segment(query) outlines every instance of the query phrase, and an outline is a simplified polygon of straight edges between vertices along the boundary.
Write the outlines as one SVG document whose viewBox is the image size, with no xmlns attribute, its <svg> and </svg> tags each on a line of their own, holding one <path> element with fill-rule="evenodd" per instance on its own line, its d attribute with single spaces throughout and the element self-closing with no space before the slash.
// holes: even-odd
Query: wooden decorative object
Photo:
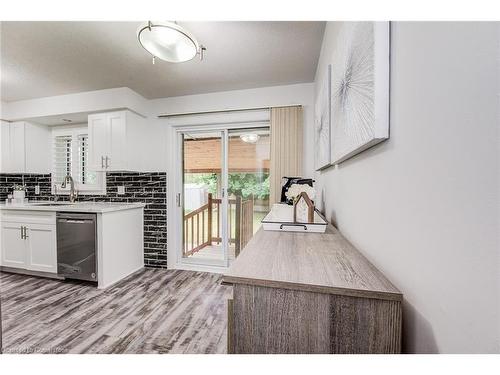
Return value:
<svg viewBox="0 0 500 375">
<path fill-rule="evenodd" d="M 314 204 L 307 194 L 306 192 L 301 192 L 294 204 L 294 222 L 299 223 L 314 223 Z"/>
</svg>

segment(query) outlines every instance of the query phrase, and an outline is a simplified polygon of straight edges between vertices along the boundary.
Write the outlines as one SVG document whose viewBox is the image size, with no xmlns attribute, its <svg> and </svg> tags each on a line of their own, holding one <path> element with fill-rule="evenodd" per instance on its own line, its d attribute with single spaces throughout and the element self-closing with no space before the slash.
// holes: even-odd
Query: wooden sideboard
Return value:
<svg viewBox="0 0 500 375">
<path fill-rule="evenodd" d="M 223 277 L 223 282 L 233 284 L 233 298 L 228 301 L 228 353 L 401 353 L 402 306 L 402 293 L 330 224 L 325 234 L 309 233 L 273 232 L 260 229 L 248 244 Z"/>
</svg>

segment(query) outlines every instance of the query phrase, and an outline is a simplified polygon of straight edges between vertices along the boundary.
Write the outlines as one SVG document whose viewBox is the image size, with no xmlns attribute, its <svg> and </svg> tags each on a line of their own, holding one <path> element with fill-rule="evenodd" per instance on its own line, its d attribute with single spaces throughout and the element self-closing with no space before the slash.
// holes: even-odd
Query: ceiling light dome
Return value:
<svg viewBox="0 0 500 375">
<path fill-rule="evenodd" d="M 258 134 L 254 133 L 248 133 L 240 135 L 240 138 L 243 142 L 248 143 L 255 143 L 259 140 L 260 136 Z"/>
<path fill-rule="evenodd" d="M 185 29 L 173 22 L 155 22 L 150 21 L 140 26 L 136 33 L 141 46 L 153 56 L 153 64 L 156 57 L 169 62 L 176 63 L 192 60 L 198 53 L 203 60 L 203 53 L 206 49 L 198 43 L 196 39 Z"/>
</svg>

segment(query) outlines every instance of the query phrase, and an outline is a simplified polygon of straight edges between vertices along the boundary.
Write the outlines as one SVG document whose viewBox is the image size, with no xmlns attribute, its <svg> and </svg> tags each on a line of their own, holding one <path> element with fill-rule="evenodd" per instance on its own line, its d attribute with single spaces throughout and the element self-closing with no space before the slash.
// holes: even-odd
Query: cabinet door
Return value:
<svg viewBox="0 0 500 375">
<path fill-rule="evenodd" d="M 2 121 L 0 123 L 1 131 L 0 135 L 1 139 L 0 172 L 5 173 L 11 172 L 10 163 L 10 123 Z"/>
<path fill-rule="evenodd" d="M 57 259 L 56 236 L 56 229 L 55 225 L 31 224 L 27 224 L 26 242 L 27 244 L 27 264 L 26 268 L 30 270 L 44 272 L 57 273 Z"/>
<path fill-rule="evenodd" d="M 1 249 L 2 257 L 1 255 L 2 265 L 1 266 L 26 269 L 26 258 L 27 260 L 26 251 L 27 253 L 26 241 L 22 238 L 21 225 L 22 224 L 5 222 L 1 224 L 2 237 Z"/>
<path fill-rule="evenodd" d="M 126 139 L 126 112 L 115 112 L 108 114 L 107 119 L 109 126 L 109 149 L 106 155 L 108 158 L 108 170 L 113 171 L 118 171 L 126 169 L 127 165 L 126 160 L 127 160 Z"/>
<path fill-rule="evenodd" d="M 91 170 L 100 171 L 105 170 L 104 157 L 107 155 L 109 146 L 109 123 L 106 114 L 97 114 L 88 116 L 89 146 L 89 166 Z"/>
<path fill-rule="evenodd" d="M 10 158 L 11 172 L 20 173 L 25 173 L 25 122 L 15 122 L 10 124 Z"/>
<path fill-rule="evenodd" d="M 26 122 L 24 131 L 25 145 L 25 173 L 47 174 L 50 173 L 50 150 L 51 144 L 50 137 L 51 131 L 48 126 L 33 124 Z"/>
</svg>

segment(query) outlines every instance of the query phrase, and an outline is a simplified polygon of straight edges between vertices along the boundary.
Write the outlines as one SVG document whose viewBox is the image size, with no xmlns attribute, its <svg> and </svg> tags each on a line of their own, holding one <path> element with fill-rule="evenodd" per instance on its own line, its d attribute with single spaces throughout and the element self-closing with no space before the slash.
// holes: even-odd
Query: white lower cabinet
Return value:
<svg viewBox="0 0 500 375">
<path fill-rule="evenodd" d="M 57 273 L 57 258 L 56 235 L 56 227 L 52 225 L 32 224 L 28 224 L 26 228 L 27 262 L 27 269 L 34 271 Z"/>
<path fill-rule="evenodd" d="M 2 233 L 1 256 L 1 266 L 34 271 L 52 273 L 57 273 L 56 225 L 31 222 L 16 222 L 2 221 L 1 228 Z"/>
<path fill-rule="evenodd" d="M 2 266 L 17 268 L 26 268 L 27 256 L 26 257 L 27 250 L 26 243 L 22 235 L 22 225 L 18 223 L 12 223 L 4 222 L 1 227 L 2 233 Z"/>
</svg>

